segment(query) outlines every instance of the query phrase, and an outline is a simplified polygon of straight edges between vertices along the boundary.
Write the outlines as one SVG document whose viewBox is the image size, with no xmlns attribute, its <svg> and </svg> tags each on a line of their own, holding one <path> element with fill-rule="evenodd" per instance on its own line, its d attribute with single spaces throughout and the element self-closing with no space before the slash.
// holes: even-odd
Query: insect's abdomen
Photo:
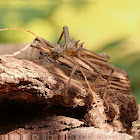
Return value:
<svg viewBox="0 0 140 140">
<path fill-rule="evenodd" d="M 84 50 L 83 52 L 85 53 L 80 56 L 84 57 L 82 56 L 89 58 L 93 58 L 107 62 L 105 61 L 107 60 L 103 58 L 99 55 L 95 53 L 90 53 L 92 52 L 86 51 Z"/>
</svg>

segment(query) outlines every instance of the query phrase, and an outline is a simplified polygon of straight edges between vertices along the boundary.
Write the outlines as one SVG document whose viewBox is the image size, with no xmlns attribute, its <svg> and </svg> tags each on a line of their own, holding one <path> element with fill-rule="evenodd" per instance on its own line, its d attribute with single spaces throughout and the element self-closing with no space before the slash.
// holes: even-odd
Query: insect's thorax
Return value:
<svg viewBox="0 0 140 140">
<path fill-rule="evenodd" d="M 78 49 L 72 46 L 66 45 L 68 46 L 64 45 L 59 45 L 57 44 L 54 49 L 53 47 L 51 51 L 52 53 L 52 57 L 55 59 L 57 59 L 63 55 L 72 56 L 73 57 L 74 56 L 78 56 L 79 52 L 78 54 Z"/>
<path fill-rule="evenodd" d="M 66 55 L 69 56 L 78 56 L 79 54 L 78 55 L 78 50 L 72 49 L 67 49 L 66 51 Z"/>
</svg>

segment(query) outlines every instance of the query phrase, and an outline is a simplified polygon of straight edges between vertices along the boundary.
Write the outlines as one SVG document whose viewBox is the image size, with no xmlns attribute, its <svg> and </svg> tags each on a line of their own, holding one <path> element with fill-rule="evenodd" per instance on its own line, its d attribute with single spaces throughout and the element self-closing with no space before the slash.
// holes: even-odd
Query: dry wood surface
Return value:
<svg viewBox="0 0 140 140">
<path fill-rule="evenodd" d="M 94 126 L 110 132 L 115 130 L 125 132 L 129 131 L 131 127 L 133 121 L 138 120 L 138 110 L 134 96 L 130 92 L 131 88 L 130 81 L 126 72 L 117 68 L 116 68 L 114 73 L 109 83 L 109 87 L 107 91 L 106 102 L 104 102 L 103 97 L 103 93 L 106 81 L 110 73 L 108 69 L 102 67 L 102 71 L 104 79 L 99 79 L 98 83 L 94 90 L 95 95 L 100 108 L 100 113 L 96 105 L 90 97 L 90 92 L 84 78 L 78 68 L 72 79 L 68 90 L 67 97 L 65 96 L 66 86 L 71 72 L 73 68 L 73 64 L 68 62 L 61 59 L 56 63 L 52 62 L 45 56 L 41 55 L 39 59 L 35 61 L 23 60 L 16 59 L 12 57 L 4 56 L 0 56 L 0 100 L 3 110 L 3 115 L 6 111 L 7 107 L 11 101 L 16 102 L 15 105 L 21 107 L 22 112 L 24 109 L 28 109 L 30 105 L 32 110 L 35 110 L 35 115 L 30 113 L 30 117 L 26 116 L 26 118 L 19 119 L 19 120 L 15 117 L 18 121 L 14 121 L 13 123 L 8 123 L 12 121 L 10 119 L 6 122 L 0 122 L 1 126 L 0 128 L 1 134 L 6 134 L 2 136 L 3 139 L 10 136 L 14 133 L 13 137 L 20 137 L 24 134 L 29 134 L 31 135 L 23 135 L 30 138 L 33 134 L 44 135 L 48 134 L 53 137 L 75 137 L 71 134 L 77 135 L 75 133 L 79 134 L 84 137 L 83 132 L 87 132 L 89 128 L 94 134 L 96 130 L 105 137 L 108 132 L 103 132 L 97 129 L 94 130 Z M 88 68 L 84 68 L 84 72 L 91 86 L 93 86 L 98 73 L 94 72 L 89 72 Z M 109 136 L 116 137 L 121 137 L 122 135 L 116 132 Z M 122 139 L 127 137 L 128 139 L 132 137 L 126 134 Z M 23 103 L 24 107 L 27 106 L 27 108 L 22 108 L 19 102 Z M 95 136 L 97 140 L 100 137 Z M 11 108 L 16 107 L 11 105 Z M 109 111 L 107 110 L 109 105 Z M 1 120 L 4 120 L 4 116 Z M 87 136 L 85 134 L 85 139 Z M 32 107 L 36 107 L 34 109 Z M 86 127 L 91 126 L 93 127 Z"/>
</svg>

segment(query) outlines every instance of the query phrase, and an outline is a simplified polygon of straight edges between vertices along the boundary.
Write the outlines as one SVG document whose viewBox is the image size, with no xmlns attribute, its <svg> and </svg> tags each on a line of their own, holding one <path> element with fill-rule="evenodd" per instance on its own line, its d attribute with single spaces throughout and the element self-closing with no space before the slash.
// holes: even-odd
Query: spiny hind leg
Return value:
<svg viewBox="0 0 140 140">
<path fill-rule="evenodd" d="M 75 58 L 75 62 L 76 61 L 75 63 L 70 57 L 66 56 L 64 58 L 68 60 L 78 66 L 82 74 L 83 75 L 89 89 L 91 93 L 91 97 L 92 96 L 94 101 L 98 107 L 99 108 L 98 104 L 96 100 L 96 98 L 93 91 L 92 90 L 91 86 L 90 86 L 88 81 L 83 71 L 81 66 L 80 66 L 76 60 Z M 76 70 L 78 68 L 74 69 Z M 75 72 L 75 71 L 74 71 L 74 72 Z"/>
<path fill-rule="evenodd" d="M 63 26 L 63 30 L 61 35 L 60 36 L 59 40 L 58 40 L 57 44 L 59 44 L 64 34 L 65 44 L 66 45 L 70 43 L 69 31 L 67 26 L 65 26 L 64 28 Z"/>
<path fill-rule="evenodd" d="M 93 70 L 96 71 L 102 79 L 101 72 L 98 67 L 96 67 L 96 65 L 88 60 L 86 59 L 81 57 L 78 58 L 92 68 Z M 109 108 L 108 102 L 106 101 L 105 96 L 103 97 L 104 98 L 104 101 L 106 103 L 107 106 Z M 106 87 L 107 88 L 108 84 L 109 81 L 108 80 Z M 98 80 L 96 80 L 96 83 Z M 109 80 L 109 79 L 108 79 Z M 106 91 L 106 90 L 105 91 Z M 92 93 L 92 92 L 91 92 Z M 95 100 L 95 99 L 94 100 Z"/>
<path fill-rule="evenodd" d="M 81 66 L 79 65 L 77 61 L 73 61 L 73 59 L 65 55 L 64 58 L 65 59 L 73 63 L 74 65 L 75 63 L 75 67 L 72 72 L 70 77 L 72 77 L 72 76 L 76 70 L 78 66 L 82 74 L 83 75 L 86 82 L 91 93 L 91 97 L 92 96 L 95 103 L 98 107 L 98 109 L 99 109 L 98 102 L 97 104 L 96 98 L 93 91 L 92 92 L 92 88 L 91 88 L 87 79 L 83 71 Z M 71 78 L 69 78 L 69 80 L 70 82 Z M 69 81 L 68 83 L 69 85 Z M 100 111 L 101 110 L 99 110 L 99 111 Z"/>
<path fill-rule="evenodd" d="M 111 69 L 111 72 L 107 80 L 103 94 L 103 98 L 105 103 L 106 103 L 108 109 L 109 111 L 109 107 L 108 103 L 105 98 L 107 93 L 107 89 L 109 84 L 109 80 L 110 81 L 115 69 L 114 66 L 113 66 L 106 62 L 96 59 L 91 58 L 87 58 L 87 60 L 86 60 L 88 64 L 93 63 L 100 66 L 110 69 Z M 105 80 L 106 81 L 106 79 L 104 79 L 102 75 L 101 74 L 101 78 Z"/>
<path fill-rule="evenodd" d="M 83 71 L 81 66 L 80 66 L 76 60 L 74 62 L 73 59 L 69 58 L 71 57 L 65 56 L 63 57 L 68 60 L 74 64 L 78 66 L 82 74 L 83 75 L 89 89 L 91 94 L 91 96 L 93 99 L 95 103 L 96 104 L 99 111 L 100 113 L 100 110 L 96 99 L 95 94 L 90 85 Z M 102 114 L 101 112 L 100 114 Z M 92 66 L 92 68 L 93 68 L 93 67 Z"/>
</svg>

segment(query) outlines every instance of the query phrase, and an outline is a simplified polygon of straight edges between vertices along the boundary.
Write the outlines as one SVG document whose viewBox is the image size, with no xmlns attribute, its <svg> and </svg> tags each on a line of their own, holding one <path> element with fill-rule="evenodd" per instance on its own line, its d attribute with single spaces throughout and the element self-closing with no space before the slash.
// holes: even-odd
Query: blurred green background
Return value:
<svg viewBox="0 0 140 140">
<path fill-rule="evenodd" d="M 140 0 L 94 0 L 90 1 L 86 0 L 59 0 L 55 1 L 35 0 L 34 1 L 30 0 L 26 1 L 20 0 L 5 0 L 4 2 L 0 2 L 0 28 L 15 28 L 13 27 L 24 28 L 30 30 L 39 36 L 44 38 L 53 43 L 55 43 L 60 35 L 62 31 L 62 27 L 66 25 L 69 27 L 70 37 L 85 43 L 85 47 L 95 52 L 107 52 L 111 57 L 110 63 L 117 67 L 122 68 L 129 74 L 131 80 L 132 86 L 132 94 L 134 94 L 138 103 L 140 103 L 140 44 Z M 0 43 L 22 43 L 31 42 L 35 37 L 28 33 L 21 31 L 4 31 L 0 33 Z"/>
</svg>

